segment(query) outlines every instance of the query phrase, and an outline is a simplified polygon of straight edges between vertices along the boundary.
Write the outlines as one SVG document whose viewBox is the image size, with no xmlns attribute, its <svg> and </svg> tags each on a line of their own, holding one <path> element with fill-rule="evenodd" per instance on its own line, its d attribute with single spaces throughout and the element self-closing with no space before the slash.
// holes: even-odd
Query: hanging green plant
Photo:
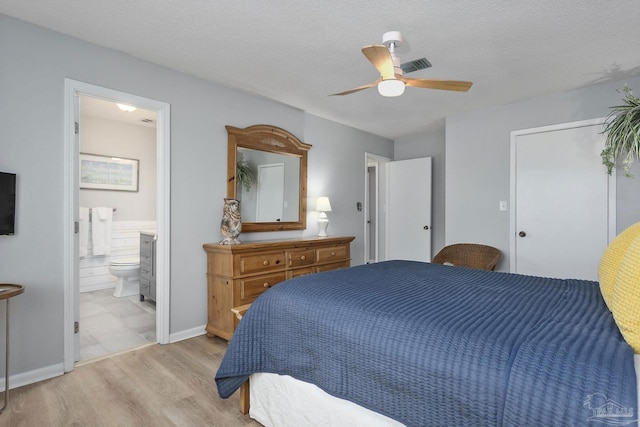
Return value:
<svg viewBox="0 0 640 427">
<path fill-rule="evenodd" d="M 247 192 L 249 192 L 254 181 L 254 175 L 252 170 L 251 170 L 249 162 L 245 161 L 238 161 L 236 167 L 236 175 L 238 182 L 242 184 Z"/>
<path fill-rule="evenodd" d="M 607 135 L 604 149 L 601 154 L 603 164 L 607 167 L 608 174 L 611 174 L 619 158 L 623 156 L 623 165 L 625 176 L 632 177 L 630 171 L 631 165 L 636 159 L 640 160 L 640 99 L 632 94 L 632 89 L 625 85 L 624 89 L 623 104 L 617 106 L 611 107 L 611 111 L 606 120 L 603 133 Z"/>
</svg>

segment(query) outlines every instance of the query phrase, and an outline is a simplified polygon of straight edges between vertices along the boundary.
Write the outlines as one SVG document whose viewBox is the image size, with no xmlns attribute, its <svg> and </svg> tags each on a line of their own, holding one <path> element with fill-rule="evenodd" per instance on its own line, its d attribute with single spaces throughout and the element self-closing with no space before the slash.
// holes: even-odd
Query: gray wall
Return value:
<svg viewBox="0 0 640 427">
<path fill-rule="evenodd" d="M 327 234 L 332 235 L 352 235 L 356 237 L 351 246 L 352 266 L 364 263 L 364 211 L 358 211 L 356 207 L 357 202 L 364 203 L 365 190 L 366 166 L 365 152 L 389 158 L 393 156 L 393 146 L 384 138 L 370 134 L 318 117 L 307 115 L 305 122 L 305 142 L 314 145 L 309 154 L 308 189 L 309 203 L 306 235 L 317 235 L 317 212 L 313 212 L 316 197 L 326 195 L 330 199 L 332 211 L 327 213 L 330 222 Z"/>
<path fill-rule="evenodd" d="M 268 123 L 286 129 L 313 147 L 309 154 L 309 228 L 303 232 L 259 233 L 243 236 L 247 240 L 312 235 L 317 232 L 312 204 L 315 196 L 328 195 L 332 203 L 330 235 L 347 234 L 358 236 L 352 245 L 354 264 L 361 262 L 363 253 L 361 213 L 355 210 L 355 201 L 364 198 L 364 151 L 390 157 L 393 150 L 392 141 L 309 115 L 278 103 L 214 84 L 17 20 L 0 14 L 0 170 L 18 173 L 16 235 L 0 239 L 0 281 L 25 284 L 26 292 L 12 300 L 12 349 L 11 374 L 33 371 L 62 369 L 63 353 L 64 255 L 63 250 L 64 122 L 64 79 L 68 78 L 153 99 L 171 104 L 171 271 L 170 332 L 174 334 L 206 324 L 206 258 L 201 244 L 221 240 L 219 228 L 226 189 L 227 125 L 242 127 L 260 123 Z"/>
<path fill-rule="evenodd" d="M 621 96 L 616 90 L 623 88 L 625 83 L 640 92 L 640 78 L 633 78 L 502 106 L 493 107 L 449 118 L 442 128 L 400 138 L 395 141 L 394 160 L 400 160 L 430 156 L 433 160 L 432 249 L 433 255 L 446 244 L 467 241 L 483 242 L 500 248 L 505 255 L 498 268 L 503 271 L 509 271 L 509 212 L 498 212 L 499 200 L 510 200 L 510 131 L 560 123 L 604 117 L 609 113 L 609 107 L 620 102 Z M 635 164 L 631 172 L 638 178 L 630 180 L 617 170 L 617 232 L 640 220 L 640 165 Z"/>
<path fill-rule="evenodd" d="M 608 116 L 609 107 L 620 103 L 621 97 L 617 90 L 623 88 L 625 83 L 640 91 L 640 78 L 613 82 L 533 99 L 526 101 L 482 110 L 447 118 L 446 125 L 446 218 L 445 235 L 447 244 L 465 241 L 480 242 L 500 248 L 505 255 L 498 267 L 501 271 L 509 271 L 509 212 L 498 212 L 499 200 L 510 200 L 510 131 Z M 624 178 L 619 167 L 617 173 L 617 226 L 618 232 L 640 219 L 640 169 L 636 163 L 633 173 L 639 178 L 633 179 Z"/>
</svg>

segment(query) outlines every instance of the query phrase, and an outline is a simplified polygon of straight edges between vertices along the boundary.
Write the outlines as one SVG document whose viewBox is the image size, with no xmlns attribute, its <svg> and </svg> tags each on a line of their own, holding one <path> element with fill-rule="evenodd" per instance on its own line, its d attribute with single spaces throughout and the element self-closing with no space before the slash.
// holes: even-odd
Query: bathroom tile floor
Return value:
<svg viewBox="0 0 640 427">
<path fill-rule="evenodd" d="M 113 289 L 80 293 L 80 363 L 110 354 L 156 342 L 156 310 L 155 303 L 149 301 L 139 302 L 139 295 L 119 298 L 113 296 Z"/>
</svg>

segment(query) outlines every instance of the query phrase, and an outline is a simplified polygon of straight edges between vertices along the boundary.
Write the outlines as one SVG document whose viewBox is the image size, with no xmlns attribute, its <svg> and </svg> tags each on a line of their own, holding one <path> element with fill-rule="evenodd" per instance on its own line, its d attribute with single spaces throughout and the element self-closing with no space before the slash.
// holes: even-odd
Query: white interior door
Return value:
<svg viewBox="0 0 640 427">
<path fill-rule="evenodd" d="M 284 163 L 258 165 L 256 218 L 258 222 L 274 222 L 281 221 L 283 216 L 284 202 Z"/>
<path fill-rule="evenodd" d="M 431 262 L 431 219 L 432 161 L 430 157 L 416 159 L 397 161 L 387 163 L 388 196 L 387 201 L 387 248 L 386 259 L 399 259 Z"/>
<path fill-rule="evenodd" d="M 511 272 L 552 277 L 597 280 L 597 270 L 600 258 L 615 230 L 615 186 L 602 164 L 600 154 L 604 146 L 601 120 L 579 122 L 515 132 L 512 135 L 512 227 Z"/>
</svg>

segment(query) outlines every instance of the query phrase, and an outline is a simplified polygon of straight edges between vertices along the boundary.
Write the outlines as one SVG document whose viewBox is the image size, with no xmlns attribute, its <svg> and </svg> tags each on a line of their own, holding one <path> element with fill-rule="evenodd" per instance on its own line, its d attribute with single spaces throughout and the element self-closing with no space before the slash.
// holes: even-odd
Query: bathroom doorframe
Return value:
<svg viewBox="0 0 640 427">
<path fill-rule="evenodd" d="M 129 104 L 143 109 L 155 111 L 157 115 L 156 140 L 157 158 L 157 225 L 158 239 L 156 245 L 156 298 L 156 337 L 160 344 L 169 343 L 170 307 L 170 104 L 163 102 L 78 81 L 65 78 L 64 155 L 65 184 L 64 193 L 64 249 L 65 253 L 64 274 L 64 372 L 73 371 L 75 364 L 75 350 L 79 334 L 74 332 L 74 322 L 79 320 L 78 310 L 79 304 L 79 253 L 77 233 L 73 231 L 78 220 L 79 192 L 79 145 L 75 125 L 79 116 L 79 96 L 84 95 L 109 101 Z"/>
<path fill-rule="evenodd" d="M 374 154 L 365 152 L 364 173 L 364 213 L 363 217 L 364 237 L 364 263 L 378 262 L 386 258 L 386 254 L 384 251 L 386 239 L 386 192 L 383 187 L 386 181 L 385 174 L 385 164 L 392 161 L 392 159 Z M 373 166 L 376 169 L 375 190 L 375 200 L 370 200 L 370 184 L 368 168 Z M 370 232 L 369 224 L 370 212 L 373 209 L 376 213 L 375 233 L 372 242 Z M 374 246 L 374 259 L 370 259 L 370 248 L 371 242 Z"/>
</svg>

